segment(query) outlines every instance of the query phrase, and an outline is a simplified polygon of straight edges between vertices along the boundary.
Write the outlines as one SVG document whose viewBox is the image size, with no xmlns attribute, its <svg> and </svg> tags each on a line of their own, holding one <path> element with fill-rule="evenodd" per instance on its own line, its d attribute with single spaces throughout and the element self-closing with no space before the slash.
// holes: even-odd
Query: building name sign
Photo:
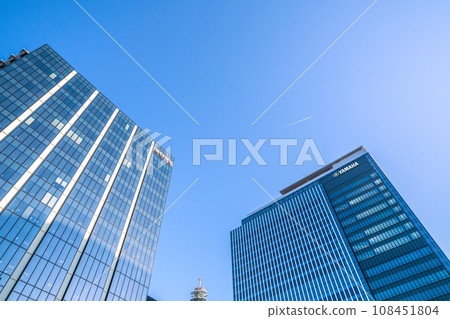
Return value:
<svg viewBox="0 0 450 319">
<path fill-rule="evenodd" d="M 358 162 L 355 162 L 337 171 L 332 175 L 335 177 L 337 177 L 341 175 L 358 166 L 359 166 Z"/>
<path fill-rule="evenodd" d="M 163 153 L 158 149 L 156 148 L 155 147 L 154 152 L 171 166 L 173 167 L 173 162 Z"/>
</svg>

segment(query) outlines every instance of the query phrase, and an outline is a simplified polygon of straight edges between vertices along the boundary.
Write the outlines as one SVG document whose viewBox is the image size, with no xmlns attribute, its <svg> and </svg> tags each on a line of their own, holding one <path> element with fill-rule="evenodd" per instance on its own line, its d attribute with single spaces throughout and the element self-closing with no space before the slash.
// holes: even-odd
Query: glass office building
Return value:
<svg viewBox="0 0 450 319">
<path fill-rule="evenodd" d="M 241 226 L 231 232 L 232 270 L 234 300 L 446 300 L 450 300 L 450 265 L 447 258 L 366 150 L 361 147 L 281 191 L 281 197 L 246 217 Z"/>
<path fill-rule="evenodd" d="M 24 50 L 18 55 L 0 62 L 0 300 L 146 300 L 174 159 L 144 131 L 139 127 L 53 50 L 47 44 L 32 52 Z"/>
</svg>

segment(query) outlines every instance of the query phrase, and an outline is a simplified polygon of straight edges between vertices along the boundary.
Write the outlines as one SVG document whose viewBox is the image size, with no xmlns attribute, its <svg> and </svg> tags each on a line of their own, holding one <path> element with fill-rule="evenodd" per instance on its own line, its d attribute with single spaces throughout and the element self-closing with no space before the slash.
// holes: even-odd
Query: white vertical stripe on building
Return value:
<svg viewBox="0 0 450 319">
<path fill-rule="evenodd" d="M 75 71 L 73 71 L 58 83 L 49 91 L 45 94 L 37 101 L 26 110 L 18 117 L 12 122 L 4 129 L 0 133 L 0 142 L 6 137 L 24 121 L 39 108 L 52 96 L 78 73 Z"/>
<path fill-rule="evenodd" d="M 87 228 L 81 243 L 78 248 L 75 256 L 72 262 L 60 288 L 55 299 L 58 300 L 63 300 L 65 294 L 76 269 L 95 226 L 108 197 L 122 165 L 126 155 L 132 143 L 134 137 L 137 130 L 137 126 L 134 126 L 133 130 L 128 140 L 116 166 L 111 176 L 99 202 L 97 207 L 89 224 Z"/>
<path fill-rule="evenodd" d="M 116 109 L 102 130 L 99 135 L 75 173 L 45 221 L 38 233 L 35 237 L 24 255 L 20 261 L 0 294 L 0 300 L 5 300 L 13 289 L 39 245 L 62 207 L 86 167 L 100 144 L 105 135 L 118 113 L 118 109 Z"/>
<path fill-rule="evenodd" d="M 47 157 L 53 150 L 59 142 L 66 134 L 95 98 L 98 94 L 98 91 L 95 91 L 81 107 L 50 143 L 33 163 L 27 170 L 20 178 L 13 187 L 3 198 L 0 202 L 0 213 L 4 212 L 3 211 L 11 201 L 40 166 L 44 162 Z"/>
<path fill-rule="evenodd" d="M 100 300 L 105 301 L 107 296 L 117 264 L 122 252 L 122 250 L 125 240 L 134 212 L 141 190 L 147 171 L 155 146 L 155 142 L 152 143 L 148 152 L 147 158 L 139 180 L 132 202 L 122 232 L 115 254 L 114 259 L 110 268 L 108 275 Z"/>
</svg>

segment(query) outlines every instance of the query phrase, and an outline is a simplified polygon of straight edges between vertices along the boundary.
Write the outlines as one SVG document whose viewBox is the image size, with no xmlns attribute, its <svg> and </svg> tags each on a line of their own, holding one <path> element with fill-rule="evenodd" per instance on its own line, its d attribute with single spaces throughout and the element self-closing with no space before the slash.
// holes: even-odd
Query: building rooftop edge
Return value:
<svg viewBox="0 0 450 319">
<path fill-rule="evenodd" d="M 346 164 L 357 157 L 361 156 L 365 153 L 367 153 L 367 151 L 362 145 L 356 149 L 352 151 L 332 162 L 328 164 L 295 183 L 285 188 L 280 191 L 281 196 L 274 200 L 273 200 L 248 214 L 242 221 L 243 222 L 248 218 L 253 215 L 257 213 L 263 209 L 269 206 L 286 196 L 290 193 L 302 187 L 306 186 L 312 182 L 318 179 L 332 170 L 334 170 Z"/>
<path fill-rule="evenodd" d="M 314 172 L 300 180 L 281 190 L 280 192 L 283 196 L 284 195 L 295 189 L 299 188 L 299 187 L 304 185 L 310 181 L 311 181 L 321 175 L 333 169 L 334 168 L 333 166 L 349 157 L 354 154 L 360 151 L 366 149 L 362 146 L 361 146 L 356 149 L 352 151 L 332 162 L 326 165 L 320 169 Z"/>
<path fill-rule="evenodd" d="M 30 53 L 29 51 L 23 48 L 16 57 L 13 53 L 6 61 L 4 61 L 0 59 L 0 69 L 2 69 L 11 64 L 14 62 Z"/>
</svg>

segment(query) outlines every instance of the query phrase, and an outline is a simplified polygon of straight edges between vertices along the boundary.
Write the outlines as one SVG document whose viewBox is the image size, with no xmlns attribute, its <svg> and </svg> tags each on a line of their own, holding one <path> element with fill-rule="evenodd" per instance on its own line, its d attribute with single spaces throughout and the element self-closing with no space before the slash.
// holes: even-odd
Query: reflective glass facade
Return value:
<svg viewBox="0 0 450 319">
<path fill-rule="evenodd" d="M 365 149 L 360 148 L 282 191 L 283 197 L 253 213 L 243 220 L 241 226 L 231 232 L 234 300 L 450 300 L 450 266 L 449 261 L 375 162 Z"/>
<path fill-rule="evenodd" d="M 147 296 L 161 223 L 174 159 L 131 120 L 46 44 L 0 70 L 0 300 L 145 300 Z"/>
</svg>

